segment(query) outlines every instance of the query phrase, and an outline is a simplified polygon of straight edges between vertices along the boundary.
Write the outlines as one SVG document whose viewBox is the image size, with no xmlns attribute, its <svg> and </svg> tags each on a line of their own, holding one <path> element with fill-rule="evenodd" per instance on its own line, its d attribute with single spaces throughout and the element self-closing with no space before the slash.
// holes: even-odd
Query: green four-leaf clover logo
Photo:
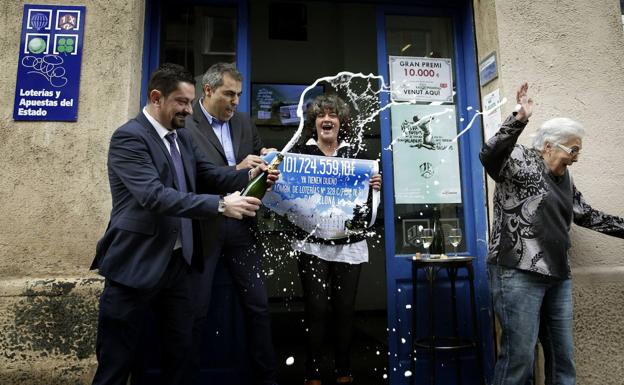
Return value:
<svg viewBox="0 0 624 385">
<path fill-rule="evenodd" d="M 69 54 L 74 52 L 75 48 L 74 38 L 59 38 L 57 42 L 57 52 Z"/>
</svg>

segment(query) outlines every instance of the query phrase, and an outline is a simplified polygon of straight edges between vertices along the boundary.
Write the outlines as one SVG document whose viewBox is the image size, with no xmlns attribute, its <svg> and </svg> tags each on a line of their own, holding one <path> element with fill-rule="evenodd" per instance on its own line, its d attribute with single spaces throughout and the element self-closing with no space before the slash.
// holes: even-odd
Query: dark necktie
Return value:
<svg viewBox="0 0 624 385">
<path fill-rule="evenodd" d="M 170 153 L 174 164 L 177 180 L 178 190 L 185 193 L 188 192 L 187 187 L 184 169 L 180 153 L 177 148 L 176 143 L 176 132 L 171 132 L 164 137 L 170 142 Z M 180 217 L 181 225 L 181 238 L 183 257 L 190 266 L 193 253 L 193 238 L 192 219 Z"/>
</svg>

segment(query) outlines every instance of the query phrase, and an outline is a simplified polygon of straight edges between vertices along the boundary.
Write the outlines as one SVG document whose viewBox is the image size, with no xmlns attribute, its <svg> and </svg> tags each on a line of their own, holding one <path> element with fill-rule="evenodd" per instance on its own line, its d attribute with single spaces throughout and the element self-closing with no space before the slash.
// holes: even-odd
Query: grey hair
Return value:
<svg viewBox="0 0 624 385">
<path fill-rule="evenodd" d="M 573 138 L 577 138 L 582 139 L 585 134 L 585 130 L 581 123 L 568 118 L 559 117 L 545 121 L 534 135 L 533 142 L 533 148 L 542 151 L 545 143 L 549 142 L 553 144 L 562 144 Z"/>
<path fill-rule="evenodd" d="M 215 89 L 223 85 L 224 81 L 223 82 L 224 74 L 228 73 L 232 78 L 237 81 L 242 82 L 243 78 L 241 73 L 236 69 L 235 63 L 225 63 L 221 62 L 213 65 L 206 71 L 202 78 L 202 88 L 204 88 L 207 84 L 211 89 Z"/>
</svg>

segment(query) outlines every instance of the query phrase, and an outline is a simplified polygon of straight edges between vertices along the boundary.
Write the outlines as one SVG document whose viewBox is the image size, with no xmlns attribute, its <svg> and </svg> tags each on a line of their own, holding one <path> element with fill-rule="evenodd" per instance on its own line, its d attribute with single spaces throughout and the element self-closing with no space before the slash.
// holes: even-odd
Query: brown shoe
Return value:
<svg viewBox="0 0 624 385">
<path fill-rule="evenodd" d="M 341 377 L 337 377 L 336 380 L 336 384 L 353 384 L 353 377 L 349 376 L 343 376 Z"/>
<path fill-rule="evenodd" d="M 305 380 L 304 383 L 304 385 L 321 385 L 321 381 L 319 380 Z"/>
</svg>

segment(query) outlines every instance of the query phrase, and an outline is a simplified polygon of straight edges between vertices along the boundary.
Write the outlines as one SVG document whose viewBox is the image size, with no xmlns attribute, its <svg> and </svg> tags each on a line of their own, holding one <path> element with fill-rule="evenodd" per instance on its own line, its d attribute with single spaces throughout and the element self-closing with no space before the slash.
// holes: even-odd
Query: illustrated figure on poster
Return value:
<svg viewBox="0 0 624 385">
<path fill-rule="evenodd" d="M 423 148 L 431 150 L 435 150 L 437 146 L 433 139 L 433 134 L 430 126 L 432 121 L 434 120 L 434 117 L 426 117 L 422 122 L 418 115 L 413 115 L 412 121 L 404 120 L 401 126 L 402 131 L 406 133 L 406 137 L 399 139 L 400 142 L 404 142 L 408 144 L 410 148 Z"/>
<path fill-rule="evenodd" d="M 395 198 L 397 204 L 413 204 L 458 203 L 462 202 L 459 163 L 459 150 L 453 141 L 457 134 L 457 118 L 454 106 L 416 104 L 418 105 L 399 105 L 391 107 L 392 129 L 392 136 L 395 142 L 393 155 Z"/>
<path fill-rule="evenodd" d="M 419 118 L 416 114 L 413 118 L 414 126 L 421 131 L 422 135 L 422 144 L 416 147 L 422 148 L 426 148 L 432 150 L 436 150 L 436 145 L 433 140 L 433 136 L 432 131 L 430 125 L 434 118 L 430 117 L 424 121 L 419 123 Z"/>
</svg>

